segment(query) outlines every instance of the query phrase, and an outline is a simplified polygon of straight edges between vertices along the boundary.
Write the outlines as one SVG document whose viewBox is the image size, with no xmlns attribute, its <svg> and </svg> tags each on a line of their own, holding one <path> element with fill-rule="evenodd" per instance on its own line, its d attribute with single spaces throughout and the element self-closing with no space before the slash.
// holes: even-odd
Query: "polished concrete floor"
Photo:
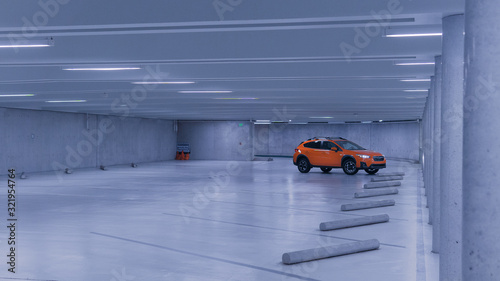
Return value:
<svg viewBox="0 0 500 281">
<path fill-rule="evenodd" d="M 300 174 L 288 158 L 272 161 L 234 162 L 214 161 L 173 161 L 144 164 L 135 169 L 128 166 L 109 167 L 108 171 L 92 169 L 75 170 L 73 174 L 39 173 L 17 182 L 18 195 L 17 254 L 16 274 L 8 273 L 5 261 L 0 268 L 0 280 L 102 280 L 109 281 L 150 280 L 215 280 L 234 281 L 257 280 L 357 280 L 386 281 L 437 280 L 438 257 L 430 252 L 430 227 L 427 223 L 427 212 L 419 165 L 403 161 L 388 161 L 389 168 L 380 172 L 404 171 L 406 175 L 397 195 L 360 199 L 352 198 L 372 178 L 362 170 L 356 176 L 348 176 L 338 169 L 326 175 L 316 168 L 307 174 Z M 283 252 L 299 250 L 374 238 L 382 242 L 379 250 L 332 258 L 295 265 L 285 265 L 280 262 Z M 387 223 L 327 232 L 320 232 L 319 227 L 320 222 L 387 213 L 392 219 Z M 346 212 L 339 211 L 341 204 L 382 199 L 396 199 L 396 206 Z M 7 254 L 6 228 L 3 227 L 0 250 Z M 6 187 L 0 197 L 2 207 L 7 204 L 6 177 L 1 177 Z M 2 212 L 2 220 L 7 224 L 6 212 Z"/>
</svg>

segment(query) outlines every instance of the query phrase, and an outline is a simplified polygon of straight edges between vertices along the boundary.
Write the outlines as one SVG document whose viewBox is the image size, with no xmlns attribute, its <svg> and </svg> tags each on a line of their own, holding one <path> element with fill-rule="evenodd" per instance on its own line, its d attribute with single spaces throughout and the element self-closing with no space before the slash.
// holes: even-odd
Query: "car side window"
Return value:
<svg viewBox="0 0 500 281">
<path fill-rule="evenodd" d="M 329 141 L 324 141 L 322 145 L 322 149 L 329 150 L 330 150 L 334 147 L 338 147 L 337 148 L 339 147 L 333 143 Z"/>
<path fill-rule="evenodd" d="M 321 145 L 321 141 L 316 141 L 312 142 L 309 142 L 303 145 L 307 148 L 320 149 Z"/>
<path fill-rule="evenodd" d="M 330 150 L 332 146 L 331 147 L 332 143 L 327 141 L 323 141 L 321 149 Z"/>
</svg>

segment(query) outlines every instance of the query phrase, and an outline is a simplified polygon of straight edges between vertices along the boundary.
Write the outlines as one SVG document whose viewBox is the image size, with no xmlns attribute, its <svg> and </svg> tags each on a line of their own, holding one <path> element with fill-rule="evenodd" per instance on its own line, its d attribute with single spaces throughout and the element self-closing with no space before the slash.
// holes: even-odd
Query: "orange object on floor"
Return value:
<svg viewBox="0 0 500 281">
<path fill-rule="evenodd" d="M 185 156 L 184 151 L 182 151 L 180 156 L 180 160 L 185 160 Z"/>
<path fill-rule="evenodd" d="M 185 160 L 189 160 L 190 157 L 190 153 L 186 153 L 185 156 Z"/>
<path fill-rule="evenodd" d="M 178 152 L 176 152 L 176 155 L 175 160 L 180 160 L 180 153 Z"/>
</svg>

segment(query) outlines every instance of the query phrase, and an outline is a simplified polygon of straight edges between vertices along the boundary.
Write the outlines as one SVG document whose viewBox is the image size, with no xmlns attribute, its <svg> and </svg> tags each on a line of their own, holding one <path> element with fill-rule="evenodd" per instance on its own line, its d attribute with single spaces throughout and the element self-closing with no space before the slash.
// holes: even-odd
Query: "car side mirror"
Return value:
<svg viewBox="0 0 500 281">
<path fill-rule="evenodd" d="M 338 150 L 338 147 L 332 147 L 331 150 L 335 152 L 338 152 L 339 148 Z"/>
</svg>

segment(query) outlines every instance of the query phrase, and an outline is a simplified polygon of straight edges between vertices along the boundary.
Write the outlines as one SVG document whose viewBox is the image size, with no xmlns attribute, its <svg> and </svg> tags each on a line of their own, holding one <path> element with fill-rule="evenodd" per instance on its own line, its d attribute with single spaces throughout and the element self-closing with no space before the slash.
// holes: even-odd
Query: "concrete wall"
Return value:
<svg viewBox="0 0 500 281">
<path fill-rule="evenodd" d="M 247 121 L 242 122 L 236 121 L 185 121 L 179 122 L 178 137 L 178 143 L 189 143 L 191 148 L 190 159 L 199 160 L 223 160 L 246 161 L 251 160 L 253 156 L 252 151 L 252 128 L 253 124 Z"/>
<path fill-rule="evenodd" d="M 388 157 L 409 159 L 419 161 L 419 144 L 420 128 L 418 123 L 401 123 L 397 124 L 385 123 L 379 124 L 319 124 L 297 125 L 280 124 L 262 125 L 255 125 L 254 151 L 256 155 L 276 155 L 289 156 L 293 155 L 295 148 L 303 141 L 309 138 L 317 136 L 332 136 L 336 137 L 340 136 L 350 140 L 368 149 L 374 150 L 382 153 Z"/>
<path fill-rule="evenodd" d="M 178 133 L 174 133 L 172 121 L 135 118 L 122 119 L 118 117 L 55 112 L 0 108 L 0 173 L 4 173 L 9 168 L 15 168 L 19 172 L 32 172 L 92 167 L 103 165 L 110 165 L 170 160 L 175 157 L 176 142 L 191 144 L 191 160 L 251 160 L 256 155 L 276 155 L 291 156 L 300 142 L 314 136 L 342 136 L 370 149 L 378 151 L 389 157 L 419 160 L 419 123 L 395 124 L 342 124 L 338 125 L 320 124 L 296 125 L 254 125 L 250 122 L 230 121 L 211 121 L 179 122 Z"/>
<path fill-rule="evenodd" d="M 117 117 L 91 115 L 81 114 L 0 108 L 0 173 L 6 173 L 7 168 L 15 168 L 19 172 L 33 172 L 63 169 L 67 167 L 72 168 L 98 167 L 100 165 L 111 165 L 135 162 L 148 162 L 174 159 L 175 155 L 176 134 L 173 130 L 173 121 L 132 118 L 122 120 Z"/>
<path fill-rule="evenodd" d="M 129 118 L 123 121 L 119 117 L 105 116 L 98 116 L 98 123 L 102 122 L 105 118 L 112 122 L 114 129 L 109 133 L 104 135 L 103 140 L 99 147 L 99 156 L 98 154 L 99 163 L 103 165 L 111 165 L 136 162 L 151 162 L 169 160 L 173 160 L 175 156 L 177 134 L 173 129 L 173 121 L 160 120 L 137 118 Z"/>
<path fill-rule="evenodd" d="M 379 151 L 388 157 L 419 160 L 419 147 L 420 127 L 418 123 L 408 123 L 356 124 L 319 124 L 297 125 L 280 124 L 264 125 L 254 125 L 249 122 L 189 121 L 179 122 L 178 143 L 186 142 L 190 144 L 192 152 L 190 159 L 201 160 L 252 160 L 254 155 L 272 155 L 291 156 L 300 142 L 315 136 L 341 136 L 353 141 L 368 149 Z"/>
</svg>

